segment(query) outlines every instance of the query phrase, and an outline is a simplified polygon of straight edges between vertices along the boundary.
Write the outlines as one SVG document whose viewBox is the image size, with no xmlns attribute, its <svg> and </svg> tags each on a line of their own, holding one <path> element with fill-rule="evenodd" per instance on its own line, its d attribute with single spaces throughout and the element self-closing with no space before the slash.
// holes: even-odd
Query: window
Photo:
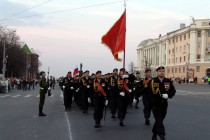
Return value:
<svg viewBox="0 0 210 140">
<path fill-rule="evenodd" d="M 201 37 L 201 31 L 198 31 L 197 33 L 197 37 Z"/>
<path fill-rule="evenodd" d="M 184 40 L 186 40 L 186 34 L 184 34 Z"/>
<path fill-rule="evenodd" d="M 176 53 L 178 53 L 178 47 L 176 47 Z"/>
<path fill-rule="evenodd" d="M 201 46 L 200 42 L 199 44 L 198 42 L 197 47 L 200 48 Z"/>
<path fill-rule="evenodd" d="M 174 57 L 172 60 L 172 63 L 174 63 Z"/>
<path fill-rule="evenodd" d="M 183 73 L 185 73 L 185 67 L 183 67 Z"/>
<path fill-rule="evenodd" d="M 170 63 L 170 58 L 169 60 L 169 65 Z"/>
<path fill-rule="evenodd" d="M 200 72 L 200 66 L 196 66 L 196 72 Z"/>
<path fill-rule="evenodd" d="M 172 52 L 174 55 L 174 49 L 173 47 Z"/>
<path fill-rule="evenodd" d="M 168 68 L 168 75 L 170 72 L 170 68 Z"/>
<path fill-rule="evenodd" d="M 177 62 L 177 57 L 176 59 L 176 64 Z"/>
<path fill-rule="evenodd" d="M 175 68 L 175 73 L 177 73 L 177 68 Z"/>
<path fill-rule="evenodd" d="M 180 64 L 182 61 L 182 57 L 180 57 Z"/>
<path fill-rule="evenodd" d="M 208 37 L 210 37 L 210 30 L 208 30 Z"/>
<path fill-rule="evenodd" d="M 184 56 L 184 62 L 186 62 L 186 56 Z"/>
<path fill-rule="evenodd" d="M 169 56 L 170 54 L 170 48 L 169 50 Z"/>
<path fill-rule="evenodd" d="M 180 45 L 180 53 L 182 51 L 182 47 Z"/>
<path fill-rule="evenodd" d="M 181 66 L 179 69 L 179 73 L 181 73 Z"/>
<path fill-rule="evenodd" d="M 172 41 L 174 44 L 174 37 Z"/>
<path fill-rule="evenodd" d="M 182 41 L 182 34 L 180 37 L 180 41 Z"/>
<path fill-rule="evenodd" d="M 190 34 L 189 32 L 188 37 L 190 40 Z"/>
<path fill-rule="evenodd" d="M 178 37 L 176 37 L 176 42 L 178 42 Z"/>
<path fill-rule="evenodd" d="M 174 73 L 174 69 L 172 67 L 172 73 Z"/>
<path fill-rule="evenodd" d="M 169 38 L 169 46 L 171 44 L 171 40 Z"/>
<path fill-rule="evenodd" d="M 186 52 L 186 45 L 184 45 L 184 52 Z"/>
<path fill-rule="evenodd" d="M 201 55 L 199 53 L 197 56 L 197 59 L 200 59 Z"/>
</svg>

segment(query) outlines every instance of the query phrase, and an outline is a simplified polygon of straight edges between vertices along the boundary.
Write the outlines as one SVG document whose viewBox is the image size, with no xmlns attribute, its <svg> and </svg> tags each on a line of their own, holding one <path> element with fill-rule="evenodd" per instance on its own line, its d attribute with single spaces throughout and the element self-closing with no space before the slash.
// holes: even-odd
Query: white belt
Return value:
<svg viewBox="0 0 210 140">
<path fill-rule="evenodd" d="M 40 87 L 40 89 L 44 90 L 44 88 Z"/>
</svg>

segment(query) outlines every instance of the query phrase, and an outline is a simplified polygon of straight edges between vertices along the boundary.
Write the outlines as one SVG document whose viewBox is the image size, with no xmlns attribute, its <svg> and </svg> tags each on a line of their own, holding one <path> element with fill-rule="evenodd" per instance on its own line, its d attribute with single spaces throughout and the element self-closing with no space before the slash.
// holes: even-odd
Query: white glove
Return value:
<svg viewBox="0 0 210 140">
<path fill-rule="evenodd" d="M 124 92 L 120 92 L 120 96 L 125 96 L 125 93 Z"/>
<path fill-rule="evenodd" d="M 134 104 L 138 101 L 134 98 L 133 101 Z"/>
<path fill-rule="evenodd" d="M 105 100 L 105 106 L 109 105 L 108 104 L 108 100 Z"/>
<path fill-rule="evenodd" d="M 88 103 L 91 103 L 91 99 L 89 97 L 88 99 Z"/>
<path fill-rule="evenodd" d="M 129 89 L 129 93 L 133 92 L 131 91 L 133 90 Z"/>
<path fill-rule="evenodd" d="M 74 88 L 75 87 L 71 87 L 69 88 L 73 90 Z"/>
<path fill-rule="evenodd" d="M 122 77 L 123 79 L 128 78 L 128 75 L 123 75 Z"/>
<path fill-rule="evenodd" d="M 90 88 L 89 84 L 88 86 L 87 84 L 87 88 Z"/>
<path fill-rule="evenodd" d="M 63 89 L 65 89 L 65 86 L 63 86 Z"/>
<path fill-rule="evenodd" d="M 168 99 L 168 94 L 162 94 L 162 98 L 164 99 Z"/>
<path fill-rule="evenodd" d="M 49 90 L 51 90 L 50 86 L 48 89 Z"/>
<path fill-rule="evenodd" d="M 133 88 L 134 91 L 137 89 Z"/>
</svg>

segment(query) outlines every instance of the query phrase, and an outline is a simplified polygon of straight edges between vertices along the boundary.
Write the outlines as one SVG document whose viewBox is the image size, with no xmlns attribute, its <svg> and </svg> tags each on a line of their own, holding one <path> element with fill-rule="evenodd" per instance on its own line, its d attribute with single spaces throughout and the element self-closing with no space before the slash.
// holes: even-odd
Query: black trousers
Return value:
<svg viewBox="0 0 210 140">
<path fill-rule="evenodd" d="M 143 101 L 144 109 L 143 110 L 145 119 L 146 118 L 150 118 L 152 110 L 152 104 L 151 97 L 148 95 L 143 95 Z"/>
<path fill-rule="evenodd" d="M 118 119 L 121 121 L 123 121 L 125 117 L 127 112 L 127 108 L 129 103 L 129 97 L 127 96 L 121 97 L 123 96 L 118 95 L 117 97 L 118 111 Z"/>
<path fill-rule="evenodd" d="M 45 101 L 45 94 L 46 94 L 44 90 L 40 89 L 40 95 L 39 108 L 39 113 L 44 113 L 42 112 Z"/>
<path fill-rule="evenodd" d="M 89 106 L 88 100 L 89 94 L 89 90 L 82 89 L 81 92 L 81 96 L 82 104 L 81 109 L 82 107 L 83 111 L 87 111 Z"/>
<path fill-rule="evenodd" d="M 64 106 L 69 107 L 71 107 L 72 103 L 73 92 L 71 90 L 67 89 L 65 89 L 64 92 Z"/>
<path fill-rule="evenodd" d="M 164 135 L 165 137 L 165 128 L 163 122 L 166 116 L 167 112 L 168 103 L 167 102 L 163 102 L 159 104 L 154 104 L 152 108 L 153 113 L 155 120 L 155 122 L 152 130 L 153 132 L 153 134 Z"/>
<path fill-rule="evenodd" d="M 111 91 L 110 89 L 110 104 L 111 114 L 116 114 L 117 110 L 117 105 L 118 107 L 117 102 L 117 98 L 118 94 L 117 91 L 116 91 L 112 89 Z"/>
<path fill-rule="evenodd" d="M 105 100 L 104 96 L 102 96 L 94 95 L 93 100 L 94 98 L 94 112 L 93 117 L 95 121 L 100 122 L 103 117 L 103 113 L 105 104 Z"/>
</svg>

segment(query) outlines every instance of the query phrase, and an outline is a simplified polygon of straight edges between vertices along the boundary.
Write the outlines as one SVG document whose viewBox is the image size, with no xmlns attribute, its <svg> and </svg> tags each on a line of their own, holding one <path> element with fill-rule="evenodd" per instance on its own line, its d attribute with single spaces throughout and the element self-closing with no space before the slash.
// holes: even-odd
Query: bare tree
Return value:
<svg viewBox="0 0 210 140">
<path fill-rule="evenodd" d="M 135 66 L 133 62 L 131 61 L 129 64 L 129 73 L 134 73 L 134 68 Z"/>
</svg>

